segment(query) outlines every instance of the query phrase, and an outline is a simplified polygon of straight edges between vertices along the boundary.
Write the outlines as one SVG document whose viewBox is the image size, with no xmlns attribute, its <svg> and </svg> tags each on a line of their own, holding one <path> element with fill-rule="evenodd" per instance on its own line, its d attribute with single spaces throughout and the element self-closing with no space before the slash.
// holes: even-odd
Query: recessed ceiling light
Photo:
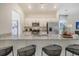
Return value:
<svg viewBox="0 0 79 59">
<path fill-rule="evenodd" d="M 42 10 L 44 7 L 45 6 L 41 6 Z"/>
<path fill-rule="evenodd" d="M 31 9 L 32 8 L 31 5 L 28 5 L 28 8 Z"/>
<path fill-rule="evenodd" d="M 41 3 L 40 5 L 42 10 L 43 8 L 44 10 L 45 5 Z"/>
<path fill-rule="evenodd" d="M 55 4 L 54 8 L 57 8 Z"/>
</svg>

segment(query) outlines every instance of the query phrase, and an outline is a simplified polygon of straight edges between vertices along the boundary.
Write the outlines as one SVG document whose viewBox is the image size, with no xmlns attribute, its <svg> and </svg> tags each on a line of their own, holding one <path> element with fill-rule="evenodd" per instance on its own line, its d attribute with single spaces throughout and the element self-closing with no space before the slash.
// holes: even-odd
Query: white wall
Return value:
<svg viewBox="0 0 79 59">
<path fill-rule="evenodd" d="M 11 32 L 11 18 L 12 20 L 11 16 L 12 18 L 11 12 L 12 14 L 12 10 L 16 10 L 18 13 L 19 11 L 19 13 L 21 16 L 21 25 L 23 23 L 23 11 L 22 13 L 20 6 L 19 8 L 18 4 L 9 4 L 5 3 L 7 4 L 3 3 L 1 4 L 0 5 L 0 34 L 12 33 Z M 23 26 L 21 26 L 21 27 L 22 27 Z"/>
<path fill-rule="evenodd" d="M 24 25 L 25 23 L 25 26 L 32 26 L 32 22 L 39 22 L 40 24 L 40 26 L 46 26 L 46 23 L 49 22 L 57 22 L 59 20 L 54 16 L 56 15 L 50 14 L 39 14 L 41 15 L 37 14 L 32 14 L 34 15 L 30 14 L 32 15 L 27 15 L 25 18 L 24 23 L 25 21 Z"/>
<path fill-rule="evenodd" d="M 10 29 L 11 25 L 11 12 L 10 14 L 11 10 L 10 5 L 6 4 L 0 4 L 0 34 L 9 33 L 12 31 Z"/>
</svg>

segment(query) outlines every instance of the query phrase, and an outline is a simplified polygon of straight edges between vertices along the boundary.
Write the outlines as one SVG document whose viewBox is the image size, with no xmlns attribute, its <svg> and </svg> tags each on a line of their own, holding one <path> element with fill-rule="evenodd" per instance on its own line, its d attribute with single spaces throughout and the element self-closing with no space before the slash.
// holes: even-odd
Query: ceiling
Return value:
<svg viewBox="0 0 79 59">
<path fill-rule="evenodd" d="M 64 4 L 60 4 L 58 5 L 59 9 L 58 8 L 59 14 L 72 15 L 79 15 L 79 3 L 62 3 Z"/>
<path fill-rule="evenodd" d="M 39 14 L 45 13 L 54 14 L 58 12 L 59 14 L 66 15 L 79 15 L 79 3 L 21 3 L 19 4 L 20 6 L 23 10 L 25 14 L 36 13 L 41 13 Z M 30 6 L 30 7 L 29 8 L 29 6 Z M 43 6 L 43 7 L 42 8 L 42 6 Z"/>
<path fill-rule="evenodd" d="M 47 13 L 52 14 L 50 13 L 54 14 L 58 11 L 56 10 L 58 9 L 54 8 L 54 4 L 55 6 L 56 4 L 49 3 L 51 4 L 45 3 L 47 4 L 39 3 L 27 3 L 25 4 L 24 2 L 23 4 L 19 4 L 23 10 L 24 12 L 24 13 L 28 14 L 29 13 L 33 13 L 37 14 L 35 13 L 42 14 L 44 13 L 45 14 Z M 31 7 L 31 8 L 30 9 L 30 7 Z"/>
</svg>

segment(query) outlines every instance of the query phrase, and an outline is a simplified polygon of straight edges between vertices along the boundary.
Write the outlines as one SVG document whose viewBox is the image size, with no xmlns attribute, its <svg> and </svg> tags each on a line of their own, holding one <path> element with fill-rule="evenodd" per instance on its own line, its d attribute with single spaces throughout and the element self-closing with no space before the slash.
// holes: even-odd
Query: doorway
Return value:
<svg viewBox="0 0 79 59">
<path fill-rule="evenodd" d="M 12 32 L 12 36 L 19 36 L 20 34 L 20 15 L 17 11 L 13 10 L 12 11 L 12 29 L 11 27 Z"/>
</svg>

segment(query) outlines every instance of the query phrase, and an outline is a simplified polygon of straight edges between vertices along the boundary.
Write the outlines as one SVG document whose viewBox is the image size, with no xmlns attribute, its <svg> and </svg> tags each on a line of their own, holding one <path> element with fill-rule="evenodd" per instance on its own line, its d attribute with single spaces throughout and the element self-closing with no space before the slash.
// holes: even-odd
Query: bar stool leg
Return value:
<svg viewBox="0 0 79 59">
<path fill-rule="evenodd" d="M 65 51 L 65 57 L 67 54 L 66 49 Z"/>
<path fill-rule="evenodd" d="M 14 57 L 14 51 L 12 49 L 12 54 Z"/>
<path fill-rule="evenodd" d="M 36 54 L 32 55 L 35 56 L 35 55 Z"/>
<path fill-rule="evenodd" d="M 74 56 L 73 52 L 72 55 L 73 56 Z"/>
<path fill-rule="evenodd" d="M 18 56 L 19 56 L 18 52 L 17 55 Z"/>
<path fill-rule="evenodd" d="M 43 51 L 41 51 L 41 56 L 43 56 Z"/>
</svg>

